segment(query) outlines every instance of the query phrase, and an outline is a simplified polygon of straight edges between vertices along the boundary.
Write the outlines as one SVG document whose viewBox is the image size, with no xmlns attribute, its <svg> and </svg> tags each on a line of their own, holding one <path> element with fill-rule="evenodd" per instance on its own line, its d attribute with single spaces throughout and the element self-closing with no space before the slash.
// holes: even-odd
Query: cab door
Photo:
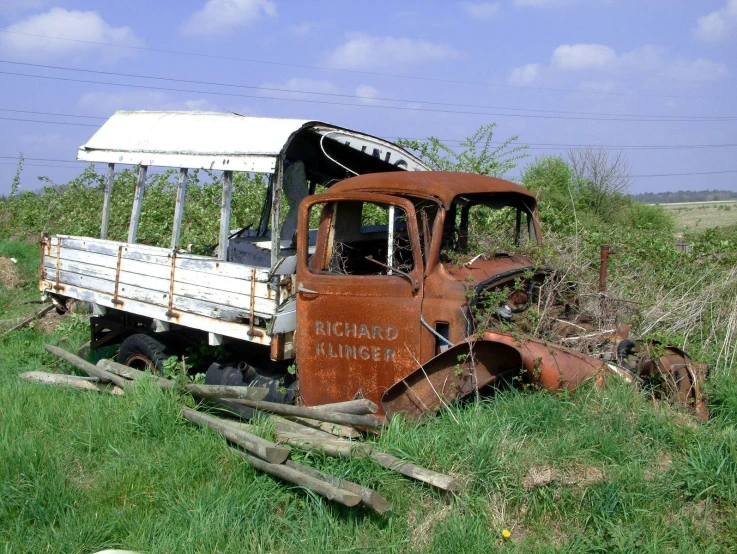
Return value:
<svg viewBox="0 0 737 554">
<path fill-rule="evenodd" d="M 423 284 L 423 268 L 416 221 L 412 203 L 397 197 L 365 193 L 342 193 L 311 197 L 301 203 L 298 237 L 296 354 L 301 397 L 306 406 L 343 401 L 363 396 L 380 405 L 380 397 L 386 389 L 418 367 L 420 360 L 420 324 Z M 308 251 L 309 222 L 318 227 L 315 251 Z"/>
</svg>

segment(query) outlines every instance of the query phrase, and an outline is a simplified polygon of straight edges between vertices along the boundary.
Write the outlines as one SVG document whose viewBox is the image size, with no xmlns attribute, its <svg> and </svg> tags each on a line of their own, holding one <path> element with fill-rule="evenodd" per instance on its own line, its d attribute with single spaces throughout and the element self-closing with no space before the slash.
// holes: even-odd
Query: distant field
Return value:
<svg viewBox="0 0 737 554">
<path fill-rule="evenodd" d="M 664 209 L 673 214 L 676 219 L 677 227 L 681 230 L 704 230 L 716 227 L 733 225 L 737 225 L 737 201 L 733 200 L 729 201 L 695 202 L 660 204 Z"/>
</svg>

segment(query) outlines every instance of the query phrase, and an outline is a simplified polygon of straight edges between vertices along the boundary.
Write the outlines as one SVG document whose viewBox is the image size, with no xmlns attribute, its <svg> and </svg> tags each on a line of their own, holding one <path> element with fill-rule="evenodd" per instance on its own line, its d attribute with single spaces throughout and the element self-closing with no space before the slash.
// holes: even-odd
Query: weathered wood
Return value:
<svg viewBox="0 0 737 554">
<path fill-rule="evenodd" d="M 107 371 L 90 363 L 75 355 L 55 346 L 48 344 L 43 344 L 44 348 L 49 352 L 73 365 L 79 369 L 92 376 L 97 377 L 104 381 L 111 382 L 124 389 L 132 383 L 123 378 Z"/>
<path fill-rule="evenodd" d="M 171 247 L 174 250 L 178 248 L 179 244 L 184 207 L 186 196 L 187 175 L 188 171 L 186 168 L 181 168 L 180 171 L 175 202 L 174 222 L 173 225 Z"/>
<path fill-rule="evenodd" d="M 99 392 L 104 392 L 115 395 L 124 395 L 123 389 L 117 386 L 111 386 L 98 382 L 93 382 L 81 377 L 37 371 L 32 371 L 18 375 L 22 379 L 38 383 L 70 387 L 85 390 L 89 390 Z"/>
<path fill-rule="evenodd" d="M 65 251 L 74 250 L 100 255 L 117 257 L 118 247 L 123 246 L 123 260 L 129 260 L 170 267 L 171 263 L 171 250 L 166 248 L 84 237 L 65 235 L 56 235 L 49 238 L 50 243 L 48 256 L 55 257 L 56 248 L 59 240 L 63 240 L 62 257 L 65 255 Z M 245 272 L 243 268 L 254 269 L 249 266 L 231 262 L 223 262 L 212 257 L 190 254 L 177 254 L 177 270 L 184 269 L 204 273 L 249 281 L 251 277 L 250 272 Z M 268 282 L 269 270 L 261 267 L 256 267 L 258 282 Z"/>
<path fill-rule="evenodd" d="M 114 168 L 115 164 L 109 162 L 105 185 L 104 194 L 101 227 L 100 238 L 104 240 L 107 239 L 110 211 L 110 204 L 114 179 Z"/>
<path fill-rule="evenodd" d="M 333 437 L 328 439 L 310 434 L 298 433 L 283 431 L 277 429 L 275 432 L 275 439 L 280 443 L 286 444 L 304 450 L 320 452 L 330 456 L 351 459 L 362 459 L 368 457 L 371 452 L 371 447 L 365 443 L 353 442 Z"/>
<path fill-rule="evenodd" d="M 363 438 L 363 435 L 353 427 L 315 420 L 308 418 L 302 418 L 294 417 L 295 421 L 309 428 L 311 427 L 323 431 L 328 434 L 343 438 L 355 439 L 359 439 Z"/>
<path fill-rule="evenodd" d="M 228 321 L 207 317 L 192 313 L 180 312 L 179 317 L 169 319 L 166 315 L 166 308 L 140 301 L 127 299 L 125 303 L 125 311 L 152 318 L 173 322 L 185 327 L 189 327 L 207 332 L 213 332 L 238 339 L 268 346 L 271 342 L 271 337 L 266 334 L 266 328 L 262 329 L 263 333 L 254 336 L 249 335 L 250 327 L 237 321 Z M 120 306 L 113 304 L 113 295 L 99 292 L 81 287 L 75 287 L 71 285 L 64 285 L 64 295 L 70 297 L 108 308 L 120 309 Z M 46 280 L 42 284 L 42 288 L 51 289 L 55 282 Z"/>
<path fill-rule="evenodd" d="M 373 490 L 310 467 L 300 464 L 288 459 L 284 463 L 286 466 L 318 479 L 325 481 L 330 484 L 357 494 L 361 497 L 361 504 L 373 510 L 379 514 L 384 514 L 392 511 L 392 505 L 383 496 Z"/>
<path fill-rule="evenodd" d="M 258 457 L 271 463 L 280 464 L 289 456 L 289 450 L 246 431 L 237 428 L 229 422 L 220 419 L 186 407 L 181 410 L 182 415 L 189 421 L 199 425 L 208 427 L 216 431 L 230 441 L 243 447 L 244 449 Z"/>
<path fill-rule="evenodd" d="M 221 203 L 220 225 L 218 247 L 218 258 L 221 260 L 227 260 L 227 251 L 228 239 L 230 232 L 230 223 L 233 171 L 223 171 L 223 183 Z"/>
<path fill-rule="evenodd" d="M 311 419 L 344 425 L 353 425 L 375 429 L 382 426 L 382 421 L 377 418 L 370 416 L 364 416 L 348 414 L 344 414 L 312 408 L 306 408 L 270 402 L 260 401 L 260 402 L 242 399 L 238 399 L 233 401 L 259 410 L 286 416 L 306 417 Z"/>
<path fill-rule="evenodd" d="M 396 457 L 378 450 L 374 449 L 371 452 L 370 457 L 380 465 L 385 468 L 399 473 L 406 476 L 426 483 L 441 489 L 453 492 L 457 492 L 459 488 L 457 481 L 451 477 L 404 461 Z"/>
<path fill-rule="evenodd" d="M 46 306 L 32 315 L 25 318 L 11 328 L 7 330 L 0 336 L 0 340 L 6 336 L 12 332 L 16 331 L 24 327 L 33 321 L 42 317 L 54 308 L 54 304 L 49 304 L 51 305 Z"/>
<path fill-rule="evenodd" d="M 310 407 L 310 409 L 325 410 L 348 414 L 361 415 L 375 414 L 378 410 L 378 405 L 367 399 L 358 399 L 342 402 L 326 404 Z"/>
<path fill-rule="evenodd" d="M 304 466 L 297 464 L 288 466 L 286 465 L 269 463 L 234 449 L 235 451 L 257 469 L 291 483 L 310 490 L 328 499 L 349 507 L 357 506 L 362 500 L 360 494 L 340 487 L 301 470 Z"/>
<path fill-rule="evenodd" d="M 157 385 L 163 389 L 179 388 L 199 398 L 215 398 L 219 399 L 234 398 L 261 400 L 268 394 L 268 389 L 264 387 L 233 386 L 192 384 L 188 383 L 179 385 L 173 381 L 146 373 L 141 371 L 110 360 L 102 359 L 97 362 L 98 366 L 111 373 L 131 379 L 138 379 L 144 377 L 154 378 Z"/>
<path fill-rule="evenodd" d="M 311 427 L 303 425 L 298 422 L 273 414 L 269 414 L 267 421 L 274 425 L 275 429 L 281 432 L 294 433 L 300 433 L 306 435 L 320 437 L 329 440 L 334 440 L 335 436 L 321 430 Z M 242 408 L 250 410 L 255 414 L 256 413 L 253 409 L 240 406 Z M 238 404 L 234 404 L 235 406 L 239 406 Z"/>
<path fill-rule="evenodd" d="M 146 180 L 147 166 L 143 165 L 138 165 L 138 174 L 135 187 L 132 211 L 127 240 L 128 243 L 136 243 L 137 232 L 140 216 L 145 182 Z"/>
</svg>

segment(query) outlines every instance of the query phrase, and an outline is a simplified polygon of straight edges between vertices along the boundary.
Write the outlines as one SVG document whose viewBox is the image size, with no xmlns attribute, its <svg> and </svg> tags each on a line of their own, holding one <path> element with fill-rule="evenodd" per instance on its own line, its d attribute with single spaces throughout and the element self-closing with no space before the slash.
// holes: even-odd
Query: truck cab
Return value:
<svg viewBox="0 0 737 554">
<path fill-rule="evenodd" d="M 533 286 L 514 287 L 521 280 L 534 284 L 536 269 L 530 257 L 508 253 L 539 245 L 541 234 L 535 196 L 524 188 L 507 181 L 478 175 L 444 172 L 419 172 L 365 175 L 341 181 L 327 193 L 308 198 L 300 205 L 297 247 L 296 296 L 296 352 L 302 400 L 307 406 L 362 396 L 377 402 L 386 390 L 439 353 L 473 335 L 476 325 L 472 308 L 489 289 L 515 288 L 498 308 L 502 317 L 524 308 L 531 300 Z M 316 228 L 316 245 L 309 245 L 310 227 Z M 477 228 L 492 229 L 491 235 L 482 235 Z"/>
</svg>

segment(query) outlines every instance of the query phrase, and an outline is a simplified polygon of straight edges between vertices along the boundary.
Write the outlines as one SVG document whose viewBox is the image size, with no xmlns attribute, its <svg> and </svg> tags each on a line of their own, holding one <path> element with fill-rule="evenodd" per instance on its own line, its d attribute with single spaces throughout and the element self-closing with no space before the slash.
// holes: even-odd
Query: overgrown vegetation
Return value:
<svg viewBox="0 0 737 554">
<path fill-rule="evenodd" d="M 727 552 L 737 550 L 737 372 L 735 354 L 737 316 L 737 229 L 716 229 L 684 237 L 693 245 L 688 253 L 676 251 L 672 218 L 659 207 L 634 203 L 625 190 L 607 192 L 606 210 L 592 198 L 593 183 L 561 157 L 542 157 L 526 165 L 521 181 L 538 195 L 546 237 L 538 262 L 559 267 L 568 280 L 576 280 L 585 308 L 607 320 L 634 324 L 635 332 L 686 348 L 695 358 L 712 365 L 708 400 L 713 420 L 697 426 L 692 417 L 614 380 L 603 390 L 588 385 L 570 394 L 507 390 L 479 403 L 470 402 L 421 426 L 397 418 L 378 440 L 383 449 L 456 476 L 465 486 L 459 495 L 443 495 L 365 462 L 309 456 L 300 461 L 377 489 L 394 504 L 394 514 L 384 518 L 339 507 L 253 470 L 212 433 L 192 427 L 179 418 L 176 397 L 146 386 L 123 398 L 44 387 L 18 380 L 17 373 L 39 369 L 73 371 L 41 349 L 44 341 L 75 351 L 87 338 L 83 317 L 66 318 L 50 335 L 38 326 L 16 332 L 0 342 L 0 540 L 5 552 L 87 552 L 114 547 L 151 552 L 489 552 Z M 89 168 L 77 179 L 59 188 L 49 183 L 40 193 L 18 192 L 0 204 L 0 256 L 17 258 L 17 276 L 24 283 L 11 291 L 0 282 L 0 318 L 10 318 L 31 310 L 22 301 L 36 297 L 37 247 L 30 241 L 41 231 L 97 236 L 104 177 Z M 521 151 L 491 150 L 492 127 L 485 127 L 453 158 L 439 142 L 409 145 L 457 170 L 466 168 L 502 177 L 512 170 Z M 220 196 L 220 183 L 200 172 L 189 189 L 182 243 L 209 246 L 216 242 Z M 174 175 L 152 176 L 147 185 L 139 235 L 144 242 L 168 246 L 173 210 Z M 258 221 L 265 184 L 261 179 L 242 177 L 235 182 L 233 227 Z M 130 171 L 116 177 L 110 237 L 124 240 L 135 177 Z M 600 304 L 596 291 L 599 246 L 612 244 L 607 302 Z M 479 221 L 478 235 L 488 231 Z"/>
</svg>

